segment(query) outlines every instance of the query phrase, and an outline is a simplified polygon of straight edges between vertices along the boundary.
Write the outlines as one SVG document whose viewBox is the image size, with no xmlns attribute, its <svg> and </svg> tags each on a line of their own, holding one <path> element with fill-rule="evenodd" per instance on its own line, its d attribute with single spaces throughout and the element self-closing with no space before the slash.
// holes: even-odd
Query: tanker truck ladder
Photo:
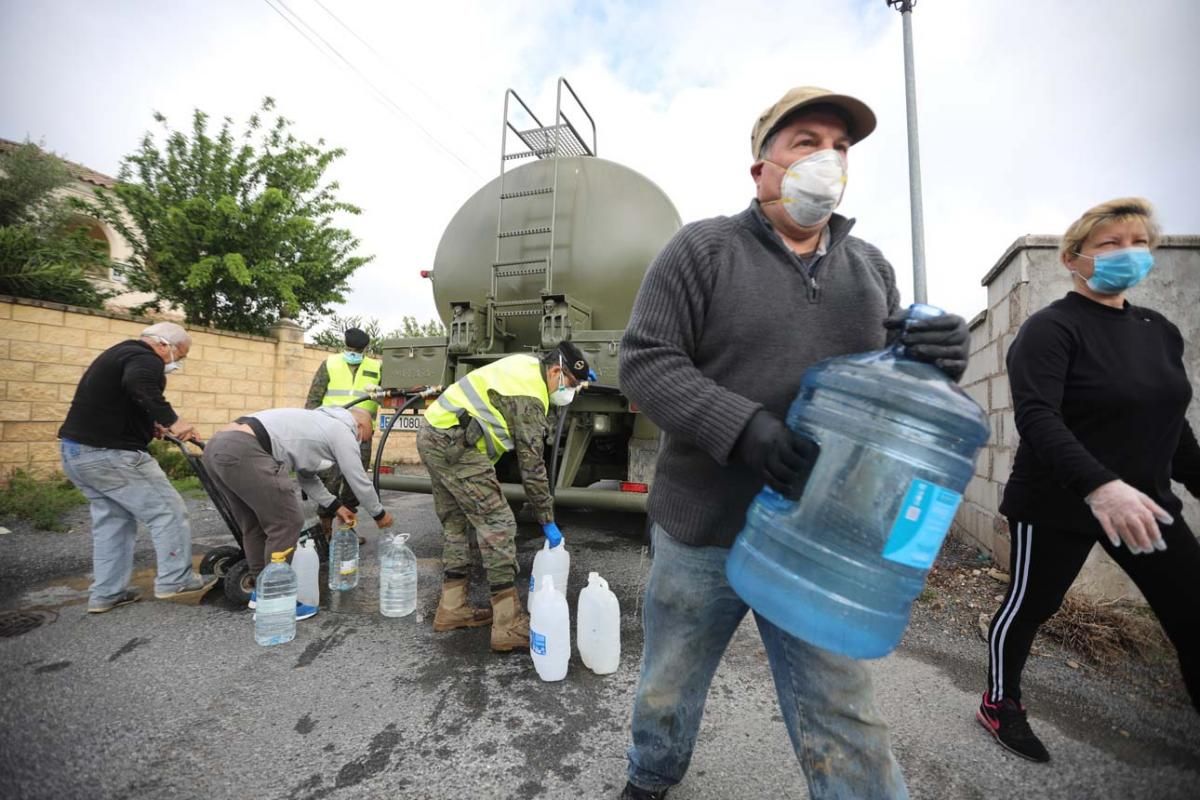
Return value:
<svg viewBox="0 0 1200 800">
<path fill-rule="evenodd" d="M 514 90 L 506 90 L 504 104 L 495 256 L 492 264 L 488 310 L 490 334 L 488 350 L 497 330 L 505 336 L 504 318 L 516 316 L 542 316 L 545 297 L 552 293 L 555 222 L 557 211 L 558 159 L 569 157 L 588 157 L 596 155 L 596 129 L 594 120 L 566 79 L 558 79 L 554 124 L 546 126 Z M 509 189 L 507 185 L 507 167 L 510 162 L 529 158 L 554 159 L 551 185 Z M 548 195 L 550 202 L 548 224 L 505 230 L 504 225 L 506 202 L 523 204 Z M 525 299 L 498 301 L 501 280 L 539 275 L 543 278 L 539 296 Z M 532 237 L 545 237 L 545 256 L 533 258 L 503 259 L 502 250 L 505 240 L 517 242 Z M 591 127 L 591 146 L 562 108 L 564 87 Z M 533 127 L 521 128 L 513 120 L 509 112 L 521 112 L 533 122 Z M 510 130 L 524 148 L 509 152 Z M 512 99 L 519 105 L 519 109 L 509 104 Z"/>
</svg>

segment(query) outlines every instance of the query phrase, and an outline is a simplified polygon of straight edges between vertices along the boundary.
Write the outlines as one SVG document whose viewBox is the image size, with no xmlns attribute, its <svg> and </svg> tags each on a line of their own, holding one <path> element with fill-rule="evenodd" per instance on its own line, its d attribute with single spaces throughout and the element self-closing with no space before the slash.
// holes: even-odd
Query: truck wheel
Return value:
<svg viewBox="0 0 1200 800">
<path fill-rule="evenodd" d="M 231 565 L 226 572 L 223 583 L 224 594 L 230 601 L 244 606 L 248 603 L 251 593 L 255 588 L 254 581 L 249 572 L 248 562 L 243 559 Z"/>
<path fill-rule="evenodd" d="M 229 545 L 215 548 L 207 552 L 202 558 L 198 568 L 201 575 L 214 575 L 223 579 L 232 565 L 236 562 L 244 558 L 240 547 Z"/>
</svg>

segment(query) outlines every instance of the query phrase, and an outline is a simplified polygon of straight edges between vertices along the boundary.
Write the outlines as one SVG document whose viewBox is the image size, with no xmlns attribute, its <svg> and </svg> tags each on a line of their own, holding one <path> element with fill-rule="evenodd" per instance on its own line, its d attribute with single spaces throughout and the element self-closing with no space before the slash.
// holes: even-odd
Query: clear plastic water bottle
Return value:
<svg viewBox="0 0 1200 800">
<path fill-rule="evenodd" d="M 410 534 L 387 534 L 380 544 L 379 601 L 380 613 L 386 617 L 402 617 L 414 612 L 416 605 L 417 583 L 417 567 L 415 555 L 406 544 Z"/>
<path fill-rule="evenodd" d="M 919 594 L 973 472 L 977 453 L 990 436 L 986 413 L 936 367 L 904 357 L 902 345 L 890 350 L 835 358 L 818 363 L 804 374 L 800 392 L 788 412 L 787 425 L 820 443 L 820 453 L 800 501 L 792 502 L 765 488 L 749 507 L 745 524 L 725 564 L 731 585 L 753 609 L 786 631 L 817 646 L 855 658 L 879 658 L 895 649 L 907 625 L 913 600 Z M 929 306 L 914 305 L 909 318 L 928 318 L 943 313 Z"/>
<path fill-rule="evenodd" d="M 356 528 L 341 526 L 335 533 L 330 543 L 328 569 L 328 585 L 331 590 L 344 591 L 357 587 L 359 580 L 359 546 Z"/>
<path fill-rule="evenodd" d="M 296 627 L 296 608 L 298 593 L 298 583 L 296 574 L 286 560 L 291 548 L 285 551 L 272 553 L 272 562 L 259 575 L 256 582 L 256 606 L 254 620 L 254 634 L 258 645 L 269 646 L 287 643 L 295 637 Z"/>
</svg>

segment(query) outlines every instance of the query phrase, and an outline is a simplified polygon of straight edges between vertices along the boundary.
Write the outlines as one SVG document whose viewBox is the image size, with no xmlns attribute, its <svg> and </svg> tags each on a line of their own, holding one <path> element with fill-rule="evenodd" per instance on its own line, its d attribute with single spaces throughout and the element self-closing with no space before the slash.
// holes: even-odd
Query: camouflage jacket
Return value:
<svg viewBox="0 0 1200 800">
<path fill-rule="evenodd" d="M 527 500 L 533 507 L 538 523 L 554 521 L 553 499 L 550 493 L 548 476 L 544 456 L 545 439 L 548 429 L 548 418 L 538 399 L 526 396 L 502 396 L 493 391 L 489 393 L 491 401 L 503 416 L 508 425 L 514 444 L 515 455 L 517 459 Z"/>
</svg>

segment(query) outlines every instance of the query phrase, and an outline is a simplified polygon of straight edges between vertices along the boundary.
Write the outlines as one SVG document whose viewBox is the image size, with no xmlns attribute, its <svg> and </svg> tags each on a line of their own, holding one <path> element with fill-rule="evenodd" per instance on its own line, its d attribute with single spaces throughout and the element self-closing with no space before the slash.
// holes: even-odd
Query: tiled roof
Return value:
<svg viewBox="0 0 1200 800">
<path fill-rule="evenodd" d="M 80 164 L 59 158 L 66 167 L 72 176 L 79 180 L 106 188 L 111 188 L 116 184 L 116 179 Z M 8 152 L 22 146 L 22 143 L 0 138 L 0 152 Z"/>
</svg>

